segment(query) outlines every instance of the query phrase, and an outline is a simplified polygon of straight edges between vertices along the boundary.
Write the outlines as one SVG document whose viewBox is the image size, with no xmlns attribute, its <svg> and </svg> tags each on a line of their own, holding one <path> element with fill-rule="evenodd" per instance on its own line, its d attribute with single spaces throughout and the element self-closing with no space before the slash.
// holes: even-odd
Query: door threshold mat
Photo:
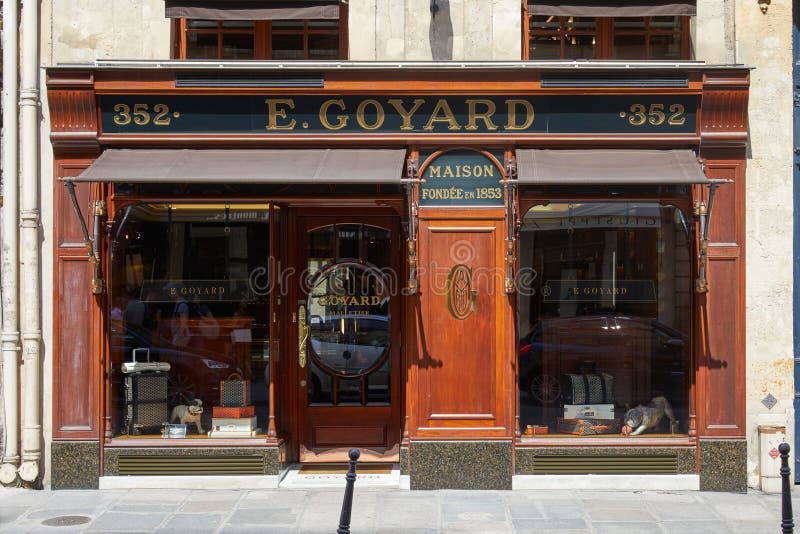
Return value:
<svg viewBox="0 0 800 534">
<path fill-rule="evenodd" d="M 299 472 L 302 475 L 319 475 L 346 474 L 349 468 L 348 464 L 305 464 L 300 467 Z M 393 464 L 385 463 L 365 463 L 363 464 L 357 464 L 356 470 L 357 474 L 372 474 L 387 475 L 392 473 Z"/>
<path fill-rule="evenodd" d="M 283 488 L 319 488 L 323 487 L 336 488 L 345 488 L 348 466 L 345 462 L 337 464 L 296 464 L 290 467 L 279 484 Z M 386 487 L 400 487 L 400 475 L 399 464 L 389 464 L 385 463 L 375 464 L 364 463 L 357 465 L 356 470 L 357 479 L 355 483 L 357 487 L 379 486 Z"/>
</svg>

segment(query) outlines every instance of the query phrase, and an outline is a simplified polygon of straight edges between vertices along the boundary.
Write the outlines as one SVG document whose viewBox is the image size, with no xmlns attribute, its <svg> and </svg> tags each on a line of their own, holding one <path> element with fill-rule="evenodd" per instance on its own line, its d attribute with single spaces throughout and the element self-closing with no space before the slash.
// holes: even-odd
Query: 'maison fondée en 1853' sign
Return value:
<svg viewBox="0 0 800 534">
<path fill-rule="evenodd" d="M 696 128 L 697 95 L 553 95 L 533 96 L 529 95 L 415 96 L 334 96 L 172 95 L 100 95 L 102 131 L 107 134 L 184 134 L 199 133 L 280 134 L 402 134 L 558 134 L 603 133 L 614 134 L 693 133 Z"/>
</svg>

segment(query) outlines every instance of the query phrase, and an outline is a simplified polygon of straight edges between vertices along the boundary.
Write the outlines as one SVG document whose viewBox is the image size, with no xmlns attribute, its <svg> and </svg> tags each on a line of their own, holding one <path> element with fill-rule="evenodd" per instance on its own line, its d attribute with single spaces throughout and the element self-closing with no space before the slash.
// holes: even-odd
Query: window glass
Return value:
<svg viewBox="0 0 800 534">
<path fill-rule="evenodd" d="M 532 35 L 530 41 L 530 58 L 538 60 L 553 59 L 561 59 L 561 42 L 559 36 L 539 35 Z"/>
<path fill-rule="evenodd" d="M 217 21 L 213 20 L 193 19 L 187 19 L 186 23 L 188 29 L 217 29 Z"/>
<path fill-rule="evenodd" d="M 614 38 L 614 57 L 618 59 L 647 59 L 646 43 L 647 39 L 646 35 L 617 34 Z"/>
<path fill-rule="evenodd" d="M 309 59 L 329 60 L 338 58 L 339 52 L 339 39 L 338 34 L 330 35 L 320 35 L 310 34 L 308 37 Z"/>
<path fill-rule="evenodd" d="M 246 423 L 263 433 L 268 420 L 269 347 L 268 314 L 269 302 L 268 257 L 268 205 L 164 204 L 137 204 L 121 213 L 112 231 L 110 289 L 112 426 L 116 435 L 160 435 L 164 423 L 187 424 L 188 437 L 205 437 L 218 426 L 219 419 L 237 417 L 233 410 L 215 415 L 223 403 L 223 394 L 244 397 Z M 221 381 L 231 379 L 230 389 L 221 390 Z M 224 431 L 213 437 L 227 437 Z"/>
<path fill-rule="evenodd" d="M 191 33 L 187 35 L 187 42 L 186 47 L 187 53 L 187 57 L 194 59 L 213 59 L 218 57 L 218 35 L 215 33 L 210 34 L 202 33 Z"/>
<path fill-rule="evenodd" d="M 691 261 L 687 223 L 680 209 L 655 203 L 554 203 L 532 208 L 524 217 L 519 240 L 519 346 L 520 424 L 525 435 L 591 436 L 619 436 L 621 432 L 637 436 L 669 436 L 688 433 L 690 373 Z"/>
<path fill-rule="evenodd" d="M 252 59 L 254 56 L 254 36 L 251 34 L 228 33 L 223 35 L 223 59 Z"/>
<path fill-rule="evenodd" d="M 305 59 L 304 42 L 304 38 L 302 34 L 273 34 L 272 39 L 272 59 L 277 60 L 300 60 Z"/>
</svg>

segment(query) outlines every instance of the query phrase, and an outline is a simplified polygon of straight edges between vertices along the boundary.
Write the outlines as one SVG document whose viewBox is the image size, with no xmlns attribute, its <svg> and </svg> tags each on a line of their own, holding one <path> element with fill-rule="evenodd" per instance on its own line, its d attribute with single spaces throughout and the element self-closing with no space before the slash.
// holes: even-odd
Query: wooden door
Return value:
<svg viewBox="0 0 800 534">
<path fill-rule="evenodd" d="M 345 461 L 350 447 L 360 447 L 363 460 L 399 460 L 399 370 L 400 320 L 398 219 L 390 217 L 334 217 L 302 216 L 298 218 L 297 235 L 296 333 L 295 354 L 298 404 L 297 431 L 300 462 Z"/>
</svg>

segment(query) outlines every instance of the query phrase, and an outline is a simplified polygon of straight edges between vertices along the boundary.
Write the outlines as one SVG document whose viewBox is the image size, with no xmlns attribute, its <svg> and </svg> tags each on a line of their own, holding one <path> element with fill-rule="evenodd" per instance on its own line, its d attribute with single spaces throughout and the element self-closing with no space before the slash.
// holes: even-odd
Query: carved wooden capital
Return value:
<svg viewBox="0 0 800 534">
<path fill-rule="evenodd" d="M 700 124 L 701 146 L 706 147 L 728 147 L 745 146 L 748 138 L 748 109 L 749 71 L 744 69 L 728 71 L 705 71 L 703 77 L 703 92 L 702 96 Z"/>
<path fill-rule="evenodd" d="M 50 70 L 47 75 L 48 100 L 50 113 L 51 141 L 55 149 L 84 149 L 97 150 L 99 146 L 97 139 L 98 134 L 97 109 L 94 91 L 94 76 L 92 71 Z"/>
</svg>

